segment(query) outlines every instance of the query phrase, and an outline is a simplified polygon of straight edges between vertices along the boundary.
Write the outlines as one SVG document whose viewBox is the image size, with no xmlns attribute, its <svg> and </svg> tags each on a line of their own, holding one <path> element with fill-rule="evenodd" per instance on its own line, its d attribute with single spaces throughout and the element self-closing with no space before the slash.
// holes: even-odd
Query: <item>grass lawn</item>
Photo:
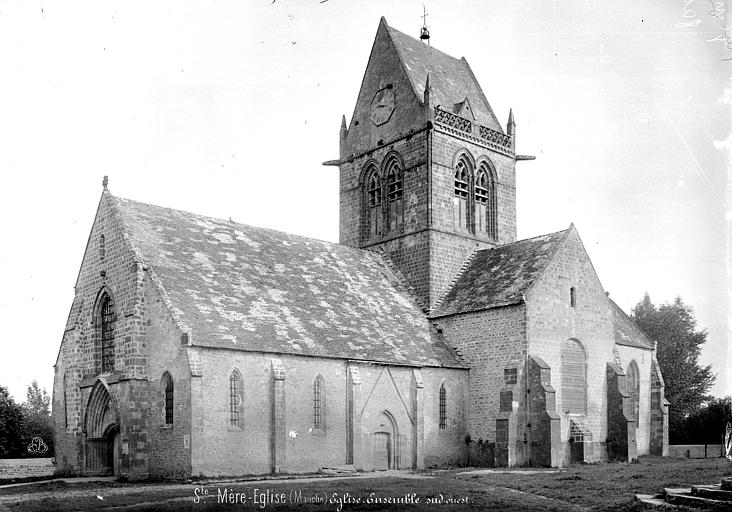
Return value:
<svg viewBox="0 0 732 512">
<path fill-rule="evenodd" d="M 396 473 L 367 473 L 355 478 L 326 478 L 230 483 L 172 483 L 52 482 L 0 489 L 0 510 L 25 511 L 97 510 L 160 510 L 174 512 L 186 510 L 252 510 L 354 511 L 373 510 L 430 511 L 493 510 L 498 511 L 632 511 L 653 510 L 633 501 L 634 493 L 657 493 L 664 487 L 687 487 L 693 484 L 718 482 L 722 476 L 732 475 L 732 466 L 724 459 L 678 459 L 642 458 L 638 464 L 604 464 L 577 466 L 559 471 L 544 471 L 522 474 L 520 469 L 497 473 L 478 470 L 459 470 L 428 472 L 420 474 Z M 277 503 L 279 495 L 284 495 L 283 503 Z M 291 503 L 299 495 L 303 501 Z M 259 499 L 254 501 L 255 488 Z"/>
</svg>

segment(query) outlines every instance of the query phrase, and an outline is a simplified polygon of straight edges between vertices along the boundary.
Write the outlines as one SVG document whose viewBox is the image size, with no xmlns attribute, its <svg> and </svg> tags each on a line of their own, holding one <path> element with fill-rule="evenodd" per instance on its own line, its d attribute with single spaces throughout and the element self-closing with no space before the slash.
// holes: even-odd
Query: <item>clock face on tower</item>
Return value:
<svg viewBox="0 0 732 512">
<path fill-rule="evenodd" d="M 370 107 L 370 118 L 373 123 L 378 126 L 385 124 L 390 118 L 395 109 L 395 98 L 394 91 L 391 85 L 376 92 Z"/>
</svg>

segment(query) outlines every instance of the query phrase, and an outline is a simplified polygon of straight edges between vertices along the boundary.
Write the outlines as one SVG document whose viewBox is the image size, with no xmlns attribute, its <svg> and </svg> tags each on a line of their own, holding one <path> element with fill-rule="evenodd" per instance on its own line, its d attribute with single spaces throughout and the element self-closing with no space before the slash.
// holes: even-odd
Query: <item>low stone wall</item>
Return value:
<svg viewBox="0 0 732 512">
<path fill-rule="evenodd" d="M 707 445 L 700 444 L 702 445 L 669 445 L 669 456 L 673 457 L 688 458 L 715 458 L 724 457 L 724 451 L 722 445 L 718 444 L 714 445 L 711 444 Z"/>
<path fill-rule="evenodd" d="M 48 476 L 53 474 L 54 468 L 51 458 L 25 458 L 21 459 L 0 459 L 0 479 L 9 479 Z"/>
</svg>

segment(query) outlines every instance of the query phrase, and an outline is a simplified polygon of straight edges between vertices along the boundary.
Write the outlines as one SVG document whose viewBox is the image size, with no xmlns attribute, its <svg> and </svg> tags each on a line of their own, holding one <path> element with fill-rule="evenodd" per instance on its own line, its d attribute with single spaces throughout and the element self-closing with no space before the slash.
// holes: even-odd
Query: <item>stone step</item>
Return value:
<svg viewBox="0 0 732 512">
<path fill-rule="evenodd" d="M 673 505 L 680 505 L 697 508 L 703 508 L 710 510 L 728 511 L 732 510 L 732 503 L 726 501 L 692 495 L 690 488 L 665 488 L 664 493 L 665 501 Z"/>
<path fill-rule="evenodd" d="M 696 485 L 692 486 L 691 491 L 692 495 L 720 500 L 732 502 L 732 490 L 725 490 L 721 488 L 721 485 L 717 484 L 715 485 Z"/>
<path fill-rule="evenodd" d="M 676 508 L 675 506 L 671 505 L 665 501 L 664 496 L 661 494 L 650 495 L 646 494 L 635 494 L 635 500 L 649 505 L 658 506 L 666 508 Z"/>
</svg>

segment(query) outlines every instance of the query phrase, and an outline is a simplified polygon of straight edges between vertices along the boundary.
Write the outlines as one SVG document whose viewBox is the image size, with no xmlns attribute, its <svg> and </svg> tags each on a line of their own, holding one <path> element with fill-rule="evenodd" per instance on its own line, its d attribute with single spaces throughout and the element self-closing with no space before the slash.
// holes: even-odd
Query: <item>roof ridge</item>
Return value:
<svg viewBox="0 0 732 512">
<path fill-rule="evenodd" d="M 447 296 L 455 285 L 472 263 L 476 256 L 483 249 L 478 249 L 476 245 L 475 250 L 471 253 L 458 270 L 458 271 L 448 284 L 448 285 L 445 291 L 439 299 L 429 311 L 430 314 L 438 310 L 444 301 Z"/>
<path fill-rule="evenodd" d="M 112 198 L 123 201 L 174 212 L 183 213 L 199 219 L 207 219 L 219 222 L 223 222 L 251 229 L 264 231 L 286 235 L 309 241 L 313 241 L 331 245 L 357 252 L 363 252 L 364 249 L 353 247 L 335 242 L 307 236 L 271 228 L 247 224 L 229 219 L 229 220 L 209 215 L 199 214 L 191 211 L 153 204 L 122 197 L 110 195 Z"/>
</svg>

